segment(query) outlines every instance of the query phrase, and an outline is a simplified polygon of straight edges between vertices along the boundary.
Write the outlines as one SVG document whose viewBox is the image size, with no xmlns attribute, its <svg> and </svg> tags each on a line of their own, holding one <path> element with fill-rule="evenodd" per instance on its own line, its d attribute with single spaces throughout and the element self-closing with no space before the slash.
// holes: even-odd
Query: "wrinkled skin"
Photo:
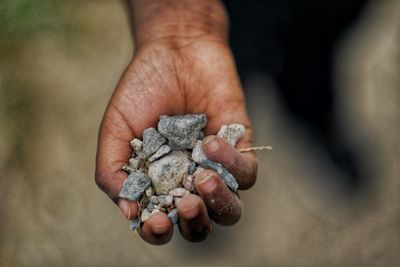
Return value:
<svg viewBox="0 0 400 267">
<path fill-rule="evenodd" d="M 246 134 L 237 144 L 236 148 L 251 147 L 251 126 L 245 110 L 244 97 L 230 50 L 224 41 L 211 38 L 189 38 L 179 43 L 162 40 L 149 43 L 137 50 L 132 61 L 124 73 L 111 98 L 100 127 L 96 171 L 96 181 L 99 186 L 121 209 L 127 220 L 137 217 L 138 203 L 118 198 L 118 193 L 127 174 L 120 169 L 128 160 L 132 151 L 129 143 L 134 137 L 141 138 L 142 131 L 157 124 L 159 116 L 163 114 L 172 115 L 198 113 L 205 113 L 209 119 L 205 131 L 206 135 L 216 134 L 222 124 L 233 123 L 240 123 L 246 126 Z M 179 202 L 178 211 L 180 217 L 179 228 L 183 237 L 190 241 L 200 241 L 206 238 L 212 230 L 212 221 L 225 225 L 231 225 L 239 220 L 243 206 L 237 194 L 230 191 L 214 171 L 206 170 L 196 177 L 195 185 L 199 194 L 186 196 Z M 256 180 L 257 165 L 255 155 L 251 153 L 240 153 L 221 139 L 211 136 L 205 139 L 203 148 L 209 159 L 220 162 L 235 176 L 239 184 L 239 189 L 246 189 L 252 186 Z M 164 244 L 172 238 L 173 227 L 164 213 L 153 214 L 141 228 L 141 237 L 151 244 Z"/>
</svg>

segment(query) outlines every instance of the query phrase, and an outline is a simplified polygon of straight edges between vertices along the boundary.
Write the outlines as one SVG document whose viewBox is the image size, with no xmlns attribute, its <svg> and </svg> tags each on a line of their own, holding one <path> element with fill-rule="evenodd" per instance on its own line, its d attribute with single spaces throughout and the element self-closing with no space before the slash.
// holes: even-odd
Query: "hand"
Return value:
<svg viewBox="0 0 400 267">
<path fill-rule="evenodd" d="M 119 198 L 118 194 L 127 175 L 121 168 L 129 159 L 132 151 L 129 142 L 135 137 L 140 139 L 143 129 L 156 126 L 160 115 L 165 114 L 171 115 L 199 113 L 205 113 L 209 119 L 205 131 L 205 135 L 216 134 L 222 124 L 241 123 L 246 127 L 246 135 L 237 143 L 237 148 L 251 147 L 251 126 L 245 110 L 244 97 L 230 50 L 224 39 L 206 34 L 188 38 L 165 38 L 155 39 L 140 46 L 137 50 L 131 63 L 127 68 L 115 90 L 104 115 L 99 134 L 96 168 L 96 183 L 121 209 L 127 220 L 137 217 L 138 203 Z M 179 222 L 179 229 L 184 238 L 191 241 L 199 241 L 205 239 L 212 230 L 211 219 L 222 225 L 231 225 L 239 220 L 243 206 L 237 194 L 232 192 L 228 188 L 215 172 L 207 170 L 197 176 L 195 184 L 199 196 L 191 194 L 183 197 L 178 206 Z M 252 152 L 240 153 L 221 139 L 211 135 L 204 140 L 204 149 L 209 159 L 221 163 L 236 177 L 240 190 L 249 188 L 255 183 L 257 168 L 256 157 Z M 152 244 L 164 244 L 172 238 L 173 227 L 165 213 L 158 213 L 151 216 L 144 224 L 140 233 L 143 239 Z"/>
</svg>

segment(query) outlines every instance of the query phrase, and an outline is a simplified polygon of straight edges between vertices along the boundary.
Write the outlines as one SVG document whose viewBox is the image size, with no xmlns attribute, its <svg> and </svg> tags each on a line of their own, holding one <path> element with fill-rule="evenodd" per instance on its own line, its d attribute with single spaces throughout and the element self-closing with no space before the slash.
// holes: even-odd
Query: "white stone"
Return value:
<svg viewBox="0 0 400 267">
<path fill-rule="evenodd" d="M 139 151 L 143 148 L 142 147 L 143 142 L 140 140 L 136 138 L 134 138 L 130 143 L 132 147 L 135 152 Z"/>
<path fill-rule="evenodd" d="M 150 185 L 145 191 L 146 196 L 149 198 L 154 195 L 154 191 L 152 187 Z"/>
<path fill-rule="evenodd" d="M 243 125 L 239 124 L 232 124 L 228 125 L 222 125 L 218 133 L 217 132 L 217 136 L 223 139 L 227 142 L 234 147 L 239 139 L 243 136 L 245 132 L 245 128 Z"/>
<path fill-rule="evenodd" d="M 202 145 L 203 141 L 197 140 L 192 152 L 192 159 L 197 163 L 201 163 L 202 161 L 207 159 L 202 147 Z"/>
<path fill-rule="evenodd" d="M 189 192 L 184 188 L 180 187 L 179 188 L 175 188 L 170 191 L 169 194 L 175 197 L 181 197 L 187 193 L 185 192 Z"/>
<path fill-rule="evenodd" d="M 184 151 L 172 151 L 172 152 L 160 159 L 149 164 L 148 175 L 150 178 L 154 189 L 157 194 L 168 194 L 169 191 L 175 188 L 180 186 L 185 175 L 187 175 L 188 166 L 189 166 L 191 162 L 189 158 L 188 153 Z"/>
<path fill-rule="evenodd" d="M 139 165 L 139 161 L 141 161 L 137 158 L 130 158 L 129 161 L 129 166 L 134 169 L 138 169 Z"/>
</svg>

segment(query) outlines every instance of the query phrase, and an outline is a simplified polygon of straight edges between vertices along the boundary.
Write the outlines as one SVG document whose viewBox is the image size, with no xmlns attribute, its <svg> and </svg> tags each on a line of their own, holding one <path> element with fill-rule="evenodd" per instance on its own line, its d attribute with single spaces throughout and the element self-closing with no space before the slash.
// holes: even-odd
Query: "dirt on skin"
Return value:
<svg viewBox="0 0 400 267">
<path fill-rule="evenodd" d="M 314 140 L 298 123 L 287 116 L 274 90 L 274 86 L 266 77 L 256 76 L 246 85 L 249 112 L 255 127 L 255 145 L 272 145 L 274 150 L 259 153 L 259 167 L 258 180 L 253 189 L 239 193 L 245 205 L 241 221 L 232 227 L 215 226 L 209 239 L 201 243 L 188 243 L 180 237 L 177 227 L 172 241 L 164 246 L 150 246 L 129 230 L 129 225 L 118 209 L 94 184 L 94 165 L 98 128 L 108 100 L 119 77 L 132 56 L 132 43 L 125 8 L 119 1 L 98 0 L 94 1 L 44 1 L 39 13 L 53 14 L 50 22 L 15 24 L 10 38 L 2 38 L 0 70 L 0 213 L 0 266 L 266 266 L 400 266 L 400 165 L 398 159 L 400 148 L 399 134 L 400 130 L 400 75 L 400 0 L 373 1 L 354 31 L 348 34 L 340 47 L 337 61 L 341 108 L 338 114 L 345 134 L 364 157 L 363 172 L 372 181 L 369 189 L 352 196 L 341 195 L 330 182 L 337 175 L 314 144 Z M 19 7 L 9 4 L 10 12 Z M 34 13 L 23 13 L 25 19 Z M 11 1 L 26 4 L 30 1 Z M 30 29 L 26 33 L 20 29 Z"/>
</svg>

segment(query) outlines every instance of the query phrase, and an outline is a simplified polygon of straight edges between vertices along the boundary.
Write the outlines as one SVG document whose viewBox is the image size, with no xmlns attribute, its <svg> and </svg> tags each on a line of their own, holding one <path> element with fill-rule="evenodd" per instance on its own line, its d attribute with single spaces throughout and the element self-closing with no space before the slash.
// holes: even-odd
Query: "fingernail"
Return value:
<svg viewBox="0 0 400 267">
<path fill-rule="evenodd" d="M 212 179 L 211 179 L 213 176 L 213 174 L 208 174 L 204 173 L 199 175 L 196 177 L 196 182 L 197 186 L 199 186 L 203 192 L 211 192 L 217 187 L 217 183 Z"/>
<path fill-rule="evenodd" d="M 131 212 L 130 209 L 130 205 L 128 201 L 124 199 L 120 199 L 118 203 L 118 205 L 120 209 L 126 218 L 127 218 L 129 221 Z"/>
<path fill-rule="evenodd" d="M 220 145 L 219 142 L 218 138 L 215 136 L 208 136 L 204 139 L 203 144 L 205 149 L 209 152 L 216 152 L 219 148 Z"/>
</svg>

